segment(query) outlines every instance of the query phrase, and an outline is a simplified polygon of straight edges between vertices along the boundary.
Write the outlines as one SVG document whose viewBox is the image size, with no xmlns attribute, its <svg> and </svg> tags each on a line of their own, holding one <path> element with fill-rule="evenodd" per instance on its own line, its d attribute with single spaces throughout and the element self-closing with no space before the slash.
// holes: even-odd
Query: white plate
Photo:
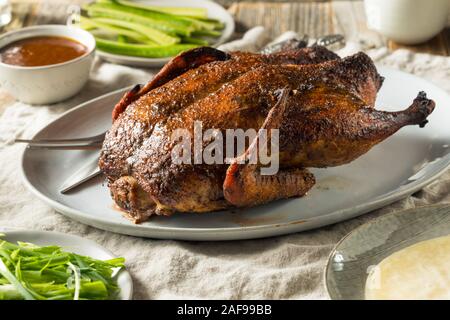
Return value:
<svg viewBox="0 0 450 320">
<path fill-rule="evenodd" d="M 126 220 L 114 206 L 102 176 L 74 192 L 64 196 L 58 190 L 63 182 L 93 154 L 89 151 L 53 151 L 25 149 L 22 160 L 22 168 L 25 183 L 36 195 L 58 211 L 74 219 L 101 229 L 131 235 L 156 238 L 198 240 L 221 240 L 244 239 L 273 236 L 311 229 L 345 220 L 381 207 L 412 194 L 435 179 L 450 166 L 450 127 L 448 123 L 450 116 L 450 97 L 445 91 L 422 79 L 396 70 L 380 67 L 379 72 L 387 78 L 378 96 L 377 105 L 379 109 L 400 110 L 408 107 L 420 90 L 424 90 L 438 105 L 429 119 L 429 123 L 424 129 L 417 126 L 404 128 L 360 158 L 350 164 L 333 168 L 311 170 L 316 176 L 317 184 L 305 197 L 280 201 L 249 209 L 200 214 L 176 214 L 171 217 L 154 217 L 147 222 L 137 225 Z M 98 134 L 111 126 L 111 110 L 124 91 L 120 90 L 95 99 L 67 112 L 37 134 L 35 138 L 68 137 L 78 137 Z"/>
<path fill-rule="evenodd" d="M 138 0 L 136 1 L 144 4 L 159 5 L 169 7 L 195 7 L 206 8 L 208 11 L 208 17 L 216 19 L 224 23 L 225 27 L 222 31 L 222 35 L 210 44 L 215 47 L 223 43 L 229 39 L 234 32 L 235 24 L 232 16 L 225 8 L 214 2 L 207 0 Z M 97 50 L 97 54 L 106 61 L 114 63 L 132 66 L 149 67 L 160 67 L 167 63 L 172 58 L 147 58 L 118 55 Z"/>
<path fill-rule="evenodd" d="M 93 241 L 88 240 L 77 236 L 55 232 L 24 230 L 17 230 L 6 228 L 4 229 L 0 228 L 0 232 L 6 235 L 0 238 L 9 241 L 7 242 L 17 243 L 17 241 L 27 242 L 42 246 L 56 245 L 61 247 L 66 251 L 90 257 L 101 260 L 106 260 L 116 258 L 113 254 Z M 132 298 L 133 286 L 130 274 L 124 269 L 119 272 L 117 280 L 121 290 L 117 299 L 122 300 L 131 300 Z"/>
</svg>

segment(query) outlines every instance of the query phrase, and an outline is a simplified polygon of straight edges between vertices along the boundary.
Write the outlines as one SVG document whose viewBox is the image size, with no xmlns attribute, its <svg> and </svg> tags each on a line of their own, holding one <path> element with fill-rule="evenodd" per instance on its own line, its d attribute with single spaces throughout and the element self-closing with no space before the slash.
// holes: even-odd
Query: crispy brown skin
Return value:
<svg viewBox="0 0 450 320">
<path fill-rule="evenodd" d="M 226 58 L 212 50 L 206 50 L 207 58 L 190 54 L 173 60 L 189 58 L 193 61 L 173 64 L 156 77 L 160 82 L 157 87 L 147 86 L 148 91 L 140 93 L 136 101 L 132 98 L 122 103 L 115 114 L 116 119 L 106 137 L 99 164 L 108 177 L 112 195 L 118 205 L 127 212 L 127 216 L 137 222 L 145 221 L 152 214 L 169 214 L 173 212 L 205 212 L 223 209 L 232 206 L 251 206 L 282 198 L 304 195 L 314 184 L 314 177 L 304 168 L 335 166 L 347 163 L 367 152 L 370 148 L 406 125 L 424 125 L 435 104 L 422 93 L 407 110 L 393 113 L 378 111 L 373 108 L 377 92 L 383 82 L 370 58 L 362 53 L 341 60 L 334 54 L 322 47 L 286 50 L 269 56 L 245 53 L 233 53 Z M 184 128 L 192 133 L 194 121 L 202 121 L 203 129 L 216 128 L 221 130 L 237 128 L 244 129 L 275 128 L 280 130 L 280 172 L 274 176 L 260 176 L 259 165 L 240 164 L 235 161 L 231 164 L 193 165 L 172 163 L 171 152 L 178 142 L 170 141 L 173 130 Z M 189 71 L 185 70 L 188 65 L 194 66 Z"/>
<path fill-rule="evenodd" d="M 120 104 L 123 114 L 118 112 L 117 117 L 121 114 L 120 119 L 114 122 L 105 140 L 100 161 L 100 165 L 109 178 L 116 179 L 129 173 L 129 165 L 127 161 L 151 134 L 155 125 L 160 122 L 164 121 L 171 115 L 218 90 L 226 84 L 264 63 L 284 64 L 296 63 L 301 64 L 316 63 L 339 58 L 335 54 L 321 47 L 284 52 L 269 56 L 265 56 L 247 53 L 233 53 L 232 58 L 226 61 L 213 62 L 191 70 L 180 76 L 176 80 L 168 83 L 151 91 L 130 105 L 129 109 L 124 112 L 127 107 L 126 103 Z M 163 75 L 158 78 L 169 78 Z"/>
</svg>

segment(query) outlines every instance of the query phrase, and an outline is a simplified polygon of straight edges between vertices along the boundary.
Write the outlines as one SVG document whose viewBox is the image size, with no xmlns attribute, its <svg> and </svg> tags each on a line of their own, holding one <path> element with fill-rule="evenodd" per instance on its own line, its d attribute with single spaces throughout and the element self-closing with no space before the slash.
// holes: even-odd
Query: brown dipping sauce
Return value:
<svg viewBox="0 0 450 320">
<path fill-rule="evenodd" d="M 28 67 L 43 66 L 61 63 L 72 60 L 85 54 L 88 50 L 86 46 L 72 39 L 58 36 L 40 36 L 38 37 L 32 37 L 16 41 L 0 49 L 0 61 L 7 64 Z"/>
</svg>

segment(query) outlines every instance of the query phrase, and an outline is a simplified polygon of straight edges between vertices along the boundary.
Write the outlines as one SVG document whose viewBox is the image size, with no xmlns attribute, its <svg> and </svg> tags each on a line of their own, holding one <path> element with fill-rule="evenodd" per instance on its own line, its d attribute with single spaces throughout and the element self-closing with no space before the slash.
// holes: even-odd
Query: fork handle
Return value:
<svg viewBox="0 0 450 320">
<path fill-rule="evenodd" d="M 102 144 L 101 143 L 89 144 L 79 144 L 65 145 L 51 144 L 47 144 L 43 143 L 45 144 L 31 144 L 27 147 L 32 149 L 36 149 L 57 150 L 96 150 L 101 148 Z"/>
<path fill-rule="evenodd" d="M 94 140 L 91 138 L 77 138 L 75 139 L 15 139 L 15 143 L 22 143 L 37 144 L 44 143 L 42 144 L 50 143 L 54 144 L 63 143 L 67 143 L 88 142 L 97 142 L 101 140 Z"/>
</svg>

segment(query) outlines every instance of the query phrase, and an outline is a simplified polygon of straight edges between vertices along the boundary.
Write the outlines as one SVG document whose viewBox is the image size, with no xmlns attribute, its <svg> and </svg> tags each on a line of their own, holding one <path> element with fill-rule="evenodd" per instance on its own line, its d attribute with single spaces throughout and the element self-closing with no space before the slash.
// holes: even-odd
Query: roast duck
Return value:
<svg viewBox="0 0 450 320">
<path fill-rule="evenodd" d="M 185 52 L 174 58 L 145 86 L 136 85 L 115 107 L 113 113 L 113 124 L 106 136 L 98 165 L 107 177 L 110 190 L 115 203 L 123 210 L 125 216 L 139 224 L 153 215 L 169 215 L 176 212 L 207 212 L 236 207 L 249 207 L 284 198 L 304 196 L 315 184 L 315 178 L 307 169 L 343 165 L 356 159 L 404 126 L 411 125 L 424 126 L 435 105 L 422 91 L 406 110 L 395 112 L 374 110 L 374 101 L 383 81 L 371 59 L 363 52 L 342 59 L 324 47 L 287 47 L 280 52 L 266 55 L 240 52 L 226 53 L 213 48 L 204 47 Z M 279 169 L 276 174 L 264 175 L 260 171 L 261 164 L 242 160 L 256 144 L 249 142 L 244 153 L 235 155 L 236 159 L 222 163 L 174 163 L 171 154 L 177 143 L 170 138 L 175 129 L 183 128 L 192 133 L 195 121 L 202 121 L 202 130 L 217 129 L 223 132 L 227 129 L 279 129 L 278 155 Z"/>
</svg>

